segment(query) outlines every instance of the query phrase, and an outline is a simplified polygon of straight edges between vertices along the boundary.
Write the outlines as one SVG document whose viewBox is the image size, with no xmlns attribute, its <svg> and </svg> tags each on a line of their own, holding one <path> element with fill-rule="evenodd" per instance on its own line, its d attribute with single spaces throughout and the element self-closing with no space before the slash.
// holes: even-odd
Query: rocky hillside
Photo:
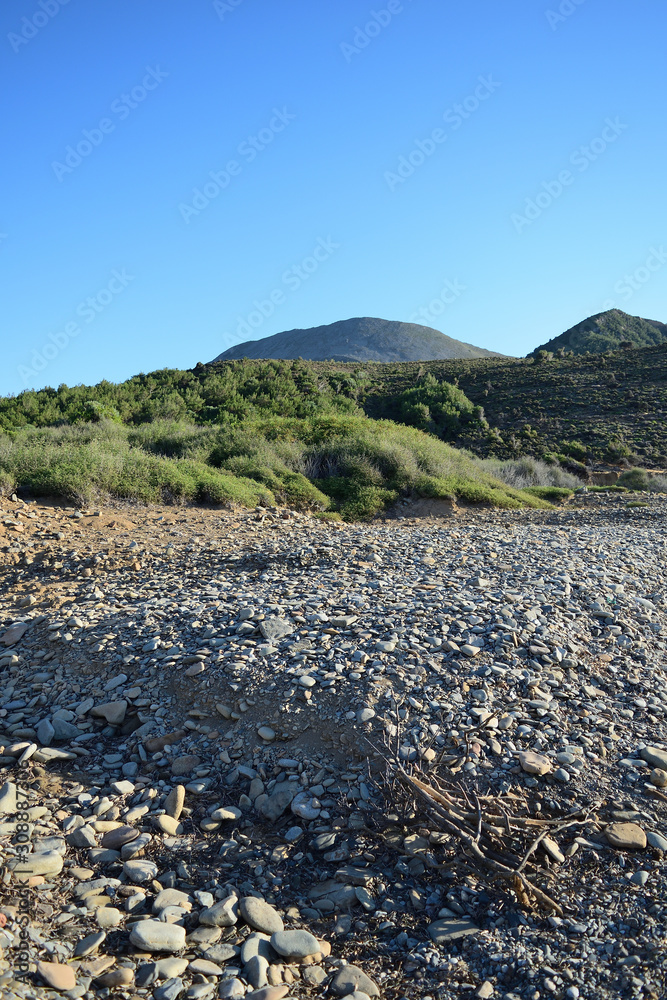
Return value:
<svg viewBox="0 0 667 1000">
<path fill-rule="evenodd" d="M 613 309 L 590 317 L 561 334 L 536 348 L 533 354 L 540 350 L 555 351 L 561 349 L 582 355 L 587 352 L 600 353 L 611 350 L 616 350 L 623 344 L 627 343 L 636 348 L 651 347 L 667 341 L 667 324 L 630 315 L 618 309 Z"/>
<path fill-rule="evenodd" d="M 451 338 L 432 328 L 414 324 L 366 317 L 351 319 L 313 328 L 292 330 L 255 341 L 248 341 L 230 348 L 217 357 L 215 361 L 245 358 L 256 359 L 287 359 L 396 362 L 491 357 L 498 357 L 502 355 Z"/>
</svg>

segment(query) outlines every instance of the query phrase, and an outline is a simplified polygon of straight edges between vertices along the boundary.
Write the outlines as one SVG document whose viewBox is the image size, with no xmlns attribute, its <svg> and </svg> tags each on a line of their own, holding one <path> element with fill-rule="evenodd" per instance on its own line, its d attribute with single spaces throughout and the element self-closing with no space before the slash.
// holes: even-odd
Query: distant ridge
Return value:
<svg viewBox="0 0 667 1000">
<path fill-rule="evenodd" d="M 330 360 L 350 362 L 400 362 L 492 357 L 501 357 L 502 355 L 453 339 L 432 328 L 416 324 L 365 317 L 345 320 L 313 328 L 287 331 L 256 341 L 248 341 L 230 348 L 213 360 L 218 361 L 244 358 L 255 359 L 297 359 L 319 361 Z"/>
<path fill-rule="evenodd" d="M 655 346 L 667 341 L 667 324 L 630 315 L 618 309 L 613 309 L 608 311 L 593 315 L 537 348 L 532 353 L 542 349 L 553 352 L 560 348 L 571 351 L 575 354 L 596 353 L 618 349 L 623 342 L 630 342 L 637 348 Z"/>
</svg>

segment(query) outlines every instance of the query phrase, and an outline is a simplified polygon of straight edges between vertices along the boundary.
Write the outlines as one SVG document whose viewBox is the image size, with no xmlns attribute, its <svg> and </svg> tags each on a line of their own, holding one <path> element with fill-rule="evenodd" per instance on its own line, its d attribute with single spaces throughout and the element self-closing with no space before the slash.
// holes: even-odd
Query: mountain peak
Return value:
<svg viewBox="0 0 667 1000">
<path fill-rule="evenodd" d="M 634 316 L 616 308 L 593 315 L 537 348 L 532 353 L 543 349 L 552 352 L 560 348 L 579 354 L 588 352 L 595 353 L 618 349 L 623 342 L 631 342 L 635 348 L 654 346 L 667 341 L 667 324 Z"/>
<path fill-rule="evenodd" d="M 369 317 L 353 318 L 314 328 L 286 331 L 260 340 L 248 341 L 230 348 L 213 360 L 218 361 L 244 358 L 259 359 L 291 359 L 300 358 L 316 361 L 330 360 L 352 362 L 401 362 L 501 356 L 495 353 L 451 338 L 432 328 L 416 324 Z"/>
</svg>

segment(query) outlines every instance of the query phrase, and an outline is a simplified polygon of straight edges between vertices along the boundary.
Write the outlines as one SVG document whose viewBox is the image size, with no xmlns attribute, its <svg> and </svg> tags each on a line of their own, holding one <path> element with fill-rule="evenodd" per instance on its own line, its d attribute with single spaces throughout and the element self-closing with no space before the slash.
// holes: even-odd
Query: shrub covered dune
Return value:
<svg viewBox="0 0 667 1000">
<path fill-rule="evenodd" d="M 161 371 L 117 385 L 49 389 L 0 400 L 0 490 L 5 493 L 21 487 L 36 495 L 60 495 L 86 503 L 107 495 L 155 502 L 167 499 L 252 505 L 277 501 L 354 520 L 371 516 L 403 496 L 451 498 L 506 507 L 548 507 L 548 500 L 569 492 L 578 481 L 560 470 L 548 471 L 538 463 L 508 470 L 510 482 L 503 482 L 503 463 L 488 464 L 442 439 L 454 438 L 463 425 L 484 424 L 483 413 L 456 387 L 443 383 L 428 387 L 429 407 L 423 402 L 424 390 L 420 385 L 407 389 L 397 404 L 400 422 L 367 417 L 357 401 L 359 387 L 354 378 L 322 379 L 304 362 L 237 362 L 204 372 Z"/>
</svg>

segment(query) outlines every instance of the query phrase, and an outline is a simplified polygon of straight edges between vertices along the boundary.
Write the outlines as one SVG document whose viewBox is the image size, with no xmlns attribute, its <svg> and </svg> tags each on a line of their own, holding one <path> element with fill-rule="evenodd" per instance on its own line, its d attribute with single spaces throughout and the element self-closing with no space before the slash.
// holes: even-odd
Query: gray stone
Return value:
<svg viewBox="0 0 667 1000">
<path fill-rule="evenodd" d="M 473 922 L 466 918 L 444 918 L 436 921 L 430 924 L 428 928 L 429 937 L 437 944 L 459 939 L 468 935 L 479 933 L 479 928 Z"/>
<path fill-rule="evenodd" d="M 320 949 L 318 941 L 310 932 L 303 930 L 284 930 L 273 933 L 271 937 L 271 946 L 280 956 L 290 959 L 301 959 L 319 953 Z"/>
<path fill-rule="evenodd" d="M 272 793 L 258 808 L 261 815 L 267 820 L 271 822 L 275 822 L 284 814 L 299 791 L 299 788 L 296 782 L 283 782 L 276 785 Z"/>
<path fill-rule="evenodd" d="M 90 712 L 92 716 L 104 718 L 109 725 L 119 725 L 124 721 L 127 709 L 127 701 L 120 700 L 93 707 Z"/>
<path fill-rule="evenodd" d="M 133 927 L 130 936 L 130 942 L 136 947 L 143 951 L 152 952 L 176 952 L 182 950 L 185 946 L 186 933 L 185 928 L 177 924 L 172 924 L 152 919 L 138 921 Z"/>
<path fill-rule="evenodd" d="M 376 997 L 380 995 L 380 991 L 377 985 L 359 967 L 352 965 L 344 965 L 339 969 L 331 983 L 331 990 L 339 996 L 346 997 L 358 990 L 365 993 L 370 997 Z"/>
<path fill-rule="evenodd" d="M 653 848 L 667 853 L 667 838 L 656 832 L 651 831 L 646 834 L 648 844 Z"/>
<path fill-rule="evenodd" d="M 659 768 L 667 771 L 667 750 L 663 750 L 653 747 L 645 747 L 640 752 L 641 758 L 655 768 Z"/>
<path fill-rule="evenodd" d="M 272 616 L 260 621 L 259 626 L 261 632 L 263 636 L 269 643 L 273 643 L 277 642 L 294 631 L 294 627 L 287 621 L 279 617 Z"/>
<path fill-rule="evenodd" d="M 10 781 L 6 781 L 0 789 L 0 816 L 11 815 L 17 811 L 17 791 L 16 784 Z"/>
<path fill-rule="evenodd" d="M 243 975 L 253 987 L 257 989 L 268 985 L 267 973 L 269 968 L 269 963 L 267 959 L 261 955 L 255 955 L 244 965 Z"/>
<path fill-rule="evenodd" d="M 240 898 L 239 905 L 239 910 L 242 917 L 252 928 L 265 934 L 270 935 L 284 929 L 283 921 L 276 909 L 264 900 L 251 896 Z"/>
<path fill-rule="evenodd" d="M 230 895 L 213 906 L 205 909 L 200 913 L 199 918 L 200 923 L 208 926 L 217 927 L 227 927 L 235 925 L 238 919 L 238 898 L 234 895 Z"/>
<path fill-rule="evenodd" d="M 43 746 L 49 746 L 55 735 L 55 731 L 49 720 L 45 718 L 40 721 L 36 729 L 36 734 L 39 741 Z"/>
<path fill-rule="evenodd" d="M 30 854 L 10 860 L 7 865 L 16 880 L 24 880 L 38 875 L 51 876 L 59 874 L 63 867 L 63 857 L 58 851 L 50 851 L 40 854 Z"/>
<path fill-rule="evenodd" d="M 240 955 L 242 963 L 245 965 L 254 957 L 259 955 L 271 962 L 276 960 L 276 952 L 271 948 L 270 941 L 270 937 L 265 934 L 258 932 L 253 932 L 246 938 L 241 947 Z"/>
<path fill-rule="evenodd" d="M 184 989 L 184 983 L 180 978 L 175 977 L 168 980 L 162 985 L 154 989 L 153 994 L 154 1000 L 177 1000 L 181 995 Z"/>
</svg>

